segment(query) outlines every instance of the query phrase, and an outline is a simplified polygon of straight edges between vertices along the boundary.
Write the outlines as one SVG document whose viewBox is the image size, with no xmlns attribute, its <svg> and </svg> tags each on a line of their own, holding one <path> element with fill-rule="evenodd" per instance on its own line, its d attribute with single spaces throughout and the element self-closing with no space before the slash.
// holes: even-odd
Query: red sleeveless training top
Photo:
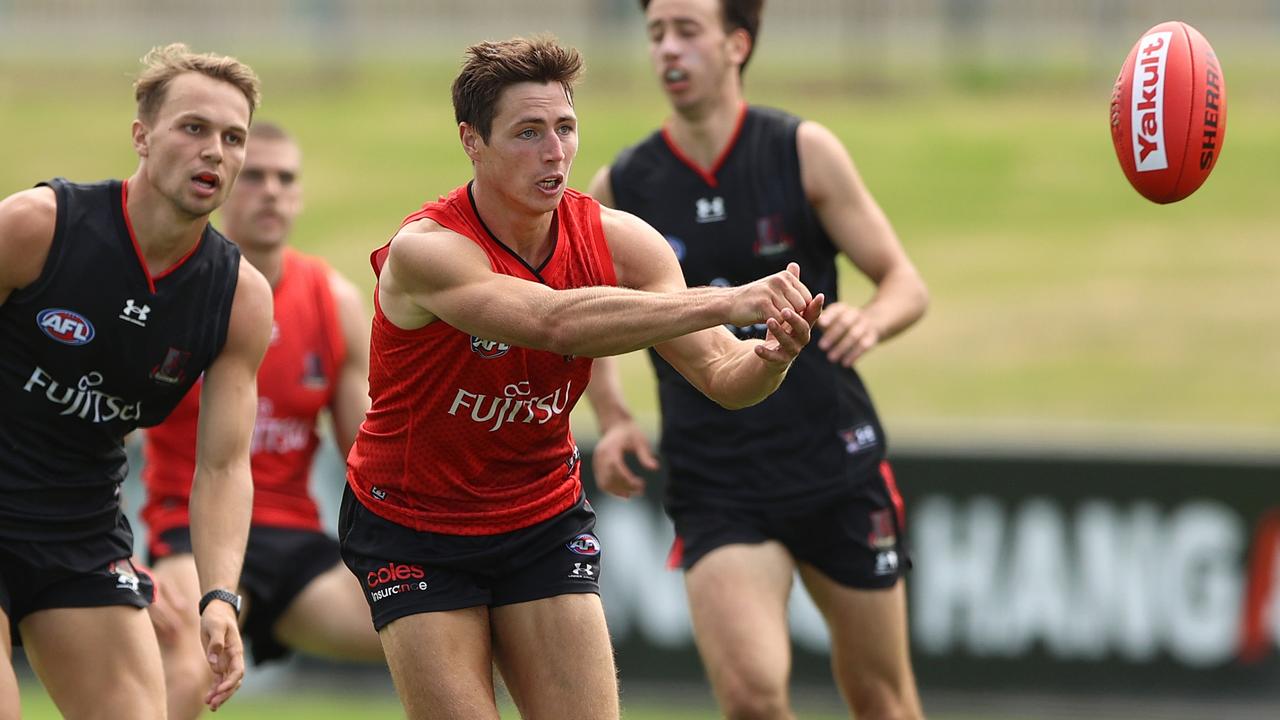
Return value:
<svg viewBox="0 0 1280 720">
<path fill-rule="evenodd" d="M 469 335 L 439 320 L 411 331 L 393 325 L 375 303 L 372 329 L 370 387 L 372 405 L 348 459 L 348 482 L 358 499 L 376 515 L 416 530 L 458 535 L 493 535 L 533 525 L 571 507 L 581 492 L 578 452 L 570 431 L 569 414 L 590 379 L 591 359 L 517 347 Z M 557 236 L 551 254 L 542 267 L 534 269 L 490 234 L 474 209 L 467 184 L 407 217 L 404 224 L 426 217 L 472 240 L 485 251 L 493 271 L 560 289 L 616 284 L 616 276 L 601 224 L 599 203 L 586 195 L 567 189 L 556 211 Z M 379 274 L 389 251 L 390 242 L 371 255 L 375 274 Z"/>
<path fill-rule="evenodd" d="M 253 525 L 320 530 L 318 507 L 309 492 L 310 469 L 319 441 L 315 426 L 319 412 L 332 403 L 337 373 L 345 361 L 346 350 L 330 286 L 330 268 L 323 260 L 286 248 L 280 280 L 273 290 L 274 317 L 270 342 L 257 375 L 258 407 L 251 448 L 251 466 L 254 484 Z M 196 458 L 196 439 L 201 383 L 197 383 L 164 422 L 147 430 L 141 477 L 148 497 L 140 513 L 154 544 L 160 532 L 189 525 L 188 506 Z"/>
</svg>

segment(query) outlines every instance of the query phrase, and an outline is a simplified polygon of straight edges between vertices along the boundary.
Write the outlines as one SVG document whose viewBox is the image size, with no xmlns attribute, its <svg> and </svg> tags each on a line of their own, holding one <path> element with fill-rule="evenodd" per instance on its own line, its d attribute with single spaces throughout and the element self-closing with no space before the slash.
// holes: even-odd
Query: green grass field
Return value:
<svg viewBox="0 0 1280 720">
<path fill-rule="evenodd" d="M 1204 189 L 1172 207 L 1149 204 L 1127 186 L 1113 155 L 1105 118 L 1114 69 L 1078 68 L 1062 77 L 985 79 L 980 88 L 899 79 L 871 93 L 850 93 L 835 78 L 807 77 L 802 85 L 762 64 L 748 78 L 752 100 L 785 107 L 828 125 L 842 137 L 931 287 L 933 305 L 921 325 L 871 355 L 861 364 L 893 435 L 919 443 L 968 438 L 1152 440 L 1202 446 L 1275 448 L 1280 437 L 1280 306 L 1275 289 L 1280 275 L 1280 204 L 1274 200 L 1280 144 L 1273 120 L 1280 106 L 1264 62 L 1223 56 L 1231 103 L 1223 158 Z M 295 244 L 328 257 L 366 290 L 373 286 L 366 256 L 395 229 L 401 216 L 470 177 L 447 101 L 454 63 L 388 62 L 339 68 L 245 55 L 263 74 L 266 98 L 260 116 L 282 122 L 297 134 L 304 148 L 307 209 L 299 224 Z M 53 66 L 0 59 L 0 127 L 7 129 L 0 192 L 9 193 L 55 173 L 85 180 L 127 174 L 135 164 L 128 141 L 130 56 L 89 67 Z M 577 96 L 583 145 L 571 181 L 580 188 L 618 150 L 657 126 L 666 111 L 657 89 L 638 66 L 591 71 Z M 654 395 L 644 358 L 632 355 L 625 362 L 629 398 L 647 422 L 653 422 Z M 844 296 L 857 301 L 868 292 L 854 273 L 846 273 Z M 588 431 L 590 417 L 581 411 L 575 420 Z"/>
</svg>

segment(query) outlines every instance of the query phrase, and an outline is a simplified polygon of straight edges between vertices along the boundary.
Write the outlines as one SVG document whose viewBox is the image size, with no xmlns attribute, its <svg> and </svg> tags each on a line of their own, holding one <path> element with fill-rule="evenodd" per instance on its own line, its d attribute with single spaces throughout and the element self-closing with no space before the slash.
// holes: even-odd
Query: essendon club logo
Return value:
<svg viewBox="0 0 1280 720">
<path fill-rule="evenodd" d="M 185 367 L 191 355 L 190 352 L 169 347 L 163 362 L 152 369 L 150 376 L 154 381 L 174 385 L 181 383 L 185 376 Z"/>
<path fill-rule="evenodd" d="M 566 546 L 570 551 L 576 554 L 586 556 L 595 556 L 600 554 L 601 548 L 599 541 L 592 533 L 582 533 L 573 538 Z"/>
<path fill-rule="evenodd" d="M 509 345 L 501 342 L 490 340 L 485 340 L 475 336 L 471 336 L 471 348 L 473 352 L 484 359 L 492 359 L 500 357 L 508 353 L 510 349 Z"/>
<path fill-rule="evenodd" d="M 36 320 L 38 326 L 45 335 L 60 343 L 71 346 L 78 346 L 88 344 L 96 334 L 92 323 L 82 315 L 70 310 L 58 308 L 48 308 L 38 314 Z"/>
<path fill-rule="evenodd" d="M 897 542 L 894 520 L 890 508 L 870 512 L 870 528 L 867 539 L 868 545 L 873 548 L 880 549 L 893 548 Z"/>
<path fill-rule="evenodd" d="M 421 580 L 425 578 L 425 570 L 418 565 L 391 562 L 386 565 L 368 573 L 366 580 L 367 586 L 372 589 L 391 583 L 398 583 L 410 580 Z"/>
</svg>

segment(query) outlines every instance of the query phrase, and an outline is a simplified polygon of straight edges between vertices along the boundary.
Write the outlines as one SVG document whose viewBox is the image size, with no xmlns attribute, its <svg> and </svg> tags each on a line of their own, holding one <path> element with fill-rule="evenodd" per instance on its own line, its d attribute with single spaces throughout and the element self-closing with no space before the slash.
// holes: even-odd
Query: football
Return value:
<svg viewBox="0 0 1280 720">
<path fill-rule="evenodd" d="M 1127 56 L 1114 85 L 1110 106 L 1110 125 L 1115 152 L 1127 180 L 1141 195 L 1156 203 L 1173 203 L 1190 195 L 1204 183 L 1216 164 L 1222 150 L 1227 118 L 1227 92 L 1219 61 L 1203 34 L 1181 21 L 1168 21 L 1155 26 L 1142 35 Z"/>
</svg>

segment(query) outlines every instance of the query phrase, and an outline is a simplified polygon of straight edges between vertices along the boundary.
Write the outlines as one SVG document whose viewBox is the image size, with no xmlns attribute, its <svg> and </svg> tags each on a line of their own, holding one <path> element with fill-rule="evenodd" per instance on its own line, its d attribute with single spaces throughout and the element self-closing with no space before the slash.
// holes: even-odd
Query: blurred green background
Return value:
<svg viewBox="0 0 1280 720">
<path fill-rule="evenodd" d="M 1171 206 L 1152 205 L 1129 188 L 1113 155 L 1107 122 L 1110 86 L 1129 45 L 1149 24 L 1143 19 L 1073 57 L 1006 50 L 955 62 L 905 59 L 860 70 L 855 57 L 797 54 L 803 46 L 788 36 L 771 45 L 767 15 L 761 48 L 747 75 L 748 96 L 754 102 L 780 106 L 830 126 L 842 139 L 932 289 L 932 308 L 918 327 L 869 355 L 861 365 L 894 438 L 915 444 L 1007 442 L 1174 445 L 1234 449 L 1274 449 L 1280 436 L 1280 251 L 1276 167 L 1280 167 L 1279 98 L 1273 83 L 1280 49 L 1216 39 L 1229 90 L 1229 123 L 1223 156 L 1208 184 L 1189 199 Z M 326 257 L 367 291 L 373 287 L 367 254 L 387 239 L 405 214 L 469 178 L 469 167 L 459 147 L 447 90 L 469 37 L 424 45 L 423 52 L 363 52 L 337 61 L 314 50 L 253 48 L 236 52 L 263 76 L 265 100 L 259 116 L 284 123 L 304 147 L 307 208 L 297 227 L 295 245 Z M 10 193 L 54 174 L 84 180 L 128 175 L 136 164 L 127 136 L 134 109 L 128 83 L 145 44 L 111 51 L 52 54 L 8 48 L 0 53 L 0 125 L 5 131 L 0 192 Z M 638 15 L 630 38 L 608 53 L 599 37 L 583 45 L 589 72 L 577 95 L 583 143 L 570 183 L 583 188 L 597 168 L 661 123 L 667 107 L 648 71 Z M 629 398 L 647 424 L 654 424 L 654 394 L 645 358 L 625 360 Z M 855 301 L 867 295 L 859 275 L 845 272 L 842 295 Z M 593 432 L 590 416 L 580 410 L 575 419 L 581 433 Z"/>
<path fill-rule="evenodd" d="M 760 46 L 747 75 L 747 97 L 822 122 L 839 135 L 931 288 L 932 304 L 922 323 L 867 357 L 861 365 L 894 443 L 917 447 L 1006 445 L 1276 453 L 1280 445 L 1280 115 L 1280 4 L 1264 2 L 992 0 L 769 0 Z M 198 49 L 232 52 L 258 69 L 265 86 L 260 117 L 282 123 L 303 146 L 306 209 L 297 226 L 294 245 L 327 258 L 370 295 L 369 253 L 388 239 L 404 215 L 470 178 L 449 103 L 449 85 L 468 43 L 549 29 L 583 50 L 589 70 L 576 98 L 583 142 L 570 183 L 583 189 L 596 169 L 663 122 L 667 105 L 647 69 L 642 23 L 631 0 L 554 0 L 527 6 L 495 0 L 410 2 L 335 0 L 229 0 L 208 6 L 193 2 L 0 0 L 0 195 L 55 175 L 81 180 L 128 176 L 136 165 L 128 135 L 134 109 L 130 85 L 139 57 L 152 45 L 183 39 Z M 1175 206 L 1154 206 L 1128 187 L 1113 154 L 1107 121 L 1111 87 L 1124 56 L 1143 30 L 1177 16 L 1202 29 L 1221 58 L 1229 91 L 1228 132 L 1220 163 L 1203 189 Z M 283 701 L 250 695 L 233 701 L 218 717 L 396 717 L 398 705 L 293 697 Z M 643 423 L 656 430 L 656 406 L 647 359 L 637 354 L 623 359 L 627 394 Z M 23 693 L 27 717 L 56 716 L 39 691 Z M 842 277 L 843 298 L 858 302 L 869 290 L 855 272 Z M 573 417 L 580 436 L 595 431 L 586 404 Z M 651 717 L 684 717 L 660 706 Z"/>
</svg>

